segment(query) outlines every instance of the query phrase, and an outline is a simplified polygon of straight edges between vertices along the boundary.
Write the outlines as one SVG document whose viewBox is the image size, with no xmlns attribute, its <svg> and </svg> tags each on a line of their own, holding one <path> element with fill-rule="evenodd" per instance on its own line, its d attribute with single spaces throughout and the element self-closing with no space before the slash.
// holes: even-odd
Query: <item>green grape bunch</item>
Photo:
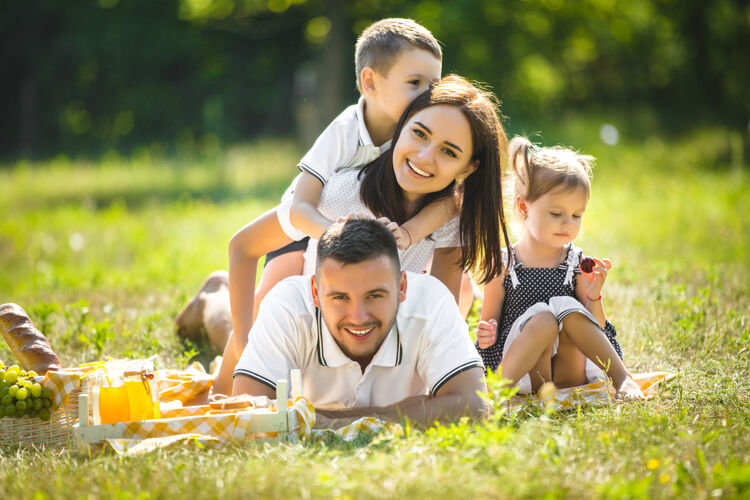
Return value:
<svg viewBox="0 0 750 500">
<path fill-rule="evenodd" d="M 43 421 L 47 421 L 51 418 L 52 392 L 47 388 L 42 387 L 41 378 L 34 370 L 24 371 L 17 365 L 7 366 L 0 360 L 0 418 L 20 418 L 26 416 L 33 418 L 38 418 Z"/>
</svg>

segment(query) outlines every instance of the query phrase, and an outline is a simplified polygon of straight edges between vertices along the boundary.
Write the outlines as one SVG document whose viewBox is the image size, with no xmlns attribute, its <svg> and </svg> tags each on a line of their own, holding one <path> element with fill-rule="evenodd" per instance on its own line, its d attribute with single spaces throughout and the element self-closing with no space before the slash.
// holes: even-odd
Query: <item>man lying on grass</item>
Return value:
<svg viewBox="0 0 750 500">
<path fill-rule="evenodd" d="M 413 423 L 429 425 L 436 421 L 454 420 L 464 415 L 475 417 L 487 415 L 487 406 L 477 393 L 485 390 L 483 364 L 467 333 L 467 326 L 460 314 L 452 295 L 444 285 L 431 276 L 400 271 L 396 242 L 391 232 L 377 221 L 360 219 L 332 225 L 319 240 L 315 275 L 290 277 L 276 285 L 264 300 L 249 335 L 248 343 L 234 372 L 233 395 L 275 396 L 275 381 L 289 378 L 290 369 L 300 368 L 302 375 L 302 392 L 316 406 L 317 427 L 341 427 L 363 416 L 377 416 L 390 421 L 406 417 Z"/>
</svg>

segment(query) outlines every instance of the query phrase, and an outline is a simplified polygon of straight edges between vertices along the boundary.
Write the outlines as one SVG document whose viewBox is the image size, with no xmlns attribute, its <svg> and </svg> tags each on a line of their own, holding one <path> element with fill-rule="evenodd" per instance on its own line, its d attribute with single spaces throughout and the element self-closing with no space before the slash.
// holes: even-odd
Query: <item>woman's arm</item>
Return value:
<svg viewBox="0 0 750 500">
<path fill-rule="evenodd" d="M 459 247 L 448 247 L 446 248 L 436 248 L 434 251 L 430 274 L 441 281 L 449 290 L 453 295 L 457 304 L 459 299 L 463 270 L 459 263 L 461 254 Z"/>
<path fill-rule="evenodd" d="M 504 274 L 493 279 L 484 286 L 484 296 L 478 325 L 476 334 L 479 347 L 485 349 L 494 345 L 497 339 L 497 325 L 501 314 L 505 291 L 504 286 Z"/>
<path fill-rule="evenodd" d="M 224 351 L 222 365 L 212 387 L 212 393 L 231 394 L 233 370 L 247 343 L 248 333 L 252 325 L 254 304 L 254 296 L 257 268 L 259 259 L 270 251 L 280 248 L 292 241 L 283 231 L 276 215 L 276 209 L 271 209 L 239 230 L 231 239 L 229 245 L 229 290 L 233 329 Z"/>
<path fill-rule="evenodd" d="M 440 200 L 430 203 L 410 219 L 402 224 L 400 228 L 393 231 L 402 250 L 403 250 L 427 237 L 448 222 L 457 212 L 457 208 L 455 202 L 452 197 L 447 197 Z M 399 229 L 402 231 L 406 228 L 406 234 L 407 238 L 400 237 Z"/>
<path fill-rule="evenodd" d="M 319 239 L 322 234 L 333 222 L 322 215 L 318 209 L 323 186 L 320 180 L 310 173 L 303 171 L 294 191 L 290 212 L 290 221 L 294 227 L 303 232 L 312 238 Z"/>
</svg>

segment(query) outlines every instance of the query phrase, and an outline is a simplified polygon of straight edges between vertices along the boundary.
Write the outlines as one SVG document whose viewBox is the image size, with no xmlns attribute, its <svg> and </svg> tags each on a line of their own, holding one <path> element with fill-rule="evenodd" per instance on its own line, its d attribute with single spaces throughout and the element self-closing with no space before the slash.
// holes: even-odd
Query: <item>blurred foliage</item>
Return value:
<svg viewBox="0 0 750 500">
<path fill-rule="evenodd" d="M 112 149 L 126 150 L 156 142 L 184 149 L 215 148 L 257 135 L 289 134 L 295 125 L 316 129 L 357 96 L 353 76 L 353 46 L 357 36 L 370 22 L 388 16 L 411 17 L 429 28 L 444 45 L 444 72 L 456 72 L 489 84 L 504 100 L 504 113 L 521 122 L 554 123 L 562 113 L 609 109 L 624 115 L 650 113 L 659 126 L 682 126 L 709 122 L 746 130 L 750 112 L 746 91 L 750 78 L 750 4 L 741 0 L 632 0 L 624 3 L 611 0 L 438 1 L 306 0 L 82 0 L 74 2 L 36 0 L 4 2 L 0 21 L 4 42 L 0 48 L 4 77 L 0 81 L 4 111 L 1 115 L 0 154 L 42 156 L 61 151 L 94 153 Z M 296 105 L 307 99 L 322 110 L 316 123 L 300 123 Z"/>
</svg>

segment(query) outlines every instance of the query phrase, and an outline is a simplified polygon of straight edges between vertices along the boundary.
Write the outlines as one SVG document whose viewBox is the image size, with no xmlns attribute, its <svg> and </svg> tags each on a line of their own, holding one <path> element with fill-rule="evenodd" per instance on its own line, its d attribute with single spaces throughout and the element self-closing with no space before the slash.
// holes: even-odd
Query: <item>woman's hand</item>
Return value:
<svg viewBox="0 0 750 500">
<path fill-rule="evenodd" d="M 493 319 L 486 321 L 480 321 L 477 327 L 476 336 L 478 344 L 481 349 L 486 349 L 495 344 L 497 337 L 497 321 Z"/>
<path fill-rule="evenodd" d="M 593 258 L 595 264 L 591 272 L 587 273 L 581 270 L 581 278 L 583 281 L 584 289 L 586 297 L 589 301 L 598 301 L 601 297 L 601 291 L 606 280 L 608 271 L 612 266 L 610 259 L 603 259 Z"/>
<path fill-rule="evenodd" d="M 397 224 L 386 217 L 381 217 L 376 220 L 384 225 L 387 229 L 391 230 L 396 240 L 397 245 L 400 250 L 406 250 L 412 244 L 411 238 L 408 232 L 402 227 Z"/>
</svg>

